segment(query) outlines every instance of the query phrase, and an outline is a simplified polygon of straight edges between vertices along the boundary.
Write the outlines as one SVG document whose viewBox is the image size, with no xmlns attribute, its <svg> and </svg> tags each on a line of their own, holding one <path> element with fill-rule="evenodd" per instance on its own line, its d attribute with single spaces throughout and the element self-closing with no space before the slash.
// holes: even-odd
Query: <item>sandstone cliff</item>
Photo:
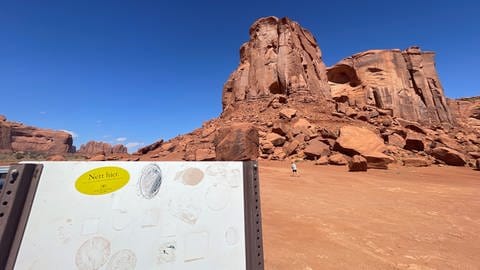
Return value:
<svg viewBox="0 0 480 270">
<path fill-rule="evenodd" d="M 341 61 L 328 69 L 328 78 L 331 84 L 333 97 L 339 100 L 346 96 L 350 105 L 361 107 L 365 105 L 372 105 L 382 109 L 391 110 L 393 116 L 426 124 L 453 123 L 454 119 L 452 117 L 444 95 L 444 91 L 441 85 L 436 71 L 433 52 L 423 52 L 417 47 L 411 47 L 403 51 L 397 50 L 372 50 L 356 54 Z"/>
<path fill-rule="evenodd" d="M 287 18 L 266 17 L 256 21 L 250 28 L 250 40 L 240 47 L 240 63 L 236 70 L 232 73 L 223 88 L 222 100 L 224 113 L 234 109 L 236 102 L 246 101 L 269 97 L 278 94 L 289 96 L 297 94 L 306 94 L 312 97 L 318 97 L 324 99 L 330 97 L 330 88 L 327 81 L 326 71 L 321 52 L 313 35 L 297 23 Z"/>
<path fill-rule="evenodd" d="M 69 133 L 61 131 L 56 131 L 47 129 L 43 129 L 24 125 L 20 123 L 12 122 L 7 121 L 5 117 L 1 115 L 0 120 L 0 151 L 5 152 L 41 152 L 51 154 L 56 154 L 71 153 L 75 151 L 72 145 L 73 141 L 72 137 Z"/>
<path fill-rule="evenodd" d="M 268 17 L 257 20 L 250 29 L 250 40 L 240 48 L 240 64 L 230 76 L 224 86 L 222 96 L 223 111 L 220 117 L 206 122 L 198 129 L 167 141 L 161 140 L 139 150 L 133 160 L 228 160 L 261 158 L 274 160 L 293 159 L 315 159 L 317 164 L 345 165 L 350 162 L 352 169 L 355 162 L 363 164 L 362 168 L 387 168 L 392 163 L 408 166 L 427 166 L 435 163 L 461 166 L 465 164 L 472 166 L 480 154 L 480 131 L 460 126 L 454 118 L 464 114 L 465 103 L 452 102 L 449 108 L 435 68 L 434 53 L 422 52 L 416 46 L 405 50 L 374 50 L 352 56 L 326 70 L 322 60 L 320 49 L 313 36 L 295 22 L 285 18 Z M 478 115 L 473 107 L 471 115 Z"/>
</svg>

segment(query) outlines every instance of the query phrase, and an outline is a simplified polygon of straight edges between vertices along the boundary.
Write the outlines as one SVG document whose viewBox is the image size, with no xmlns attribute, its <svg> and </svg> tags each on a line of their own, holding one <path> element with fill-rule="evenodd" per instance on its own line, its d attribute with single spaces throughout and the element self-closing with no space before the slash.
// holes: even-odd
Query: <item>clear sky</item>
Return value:
<svg viewBox="0 0 480 270">
<path fill-rule="evenodd" d="M 248 40 L 248 29 L 255 20 L 265 16 L 290 17 L 312 32 L 321 47 L 326 65 L 330 66 L 343 58 L 367 49 L 404 48 L 414 44 L 436 52 L 437 69 L 448 97 L 480 95 L 480 1 L 346 1 L 167 1 L 112 1 L 90 0 L 32 1 L 0 1 L 0 112 L 10 120 L 45 128 L 69 130 L 75 133 L 74 144 L 78 146 L 90 140 L 126 143 L 132 150 L 160 139 L 168 139 L 200 127 L 203 122 L 219 115 L 221 111 L 221 91 L 225 81 L 239 63 L 239 46 Z"/>
</svg>

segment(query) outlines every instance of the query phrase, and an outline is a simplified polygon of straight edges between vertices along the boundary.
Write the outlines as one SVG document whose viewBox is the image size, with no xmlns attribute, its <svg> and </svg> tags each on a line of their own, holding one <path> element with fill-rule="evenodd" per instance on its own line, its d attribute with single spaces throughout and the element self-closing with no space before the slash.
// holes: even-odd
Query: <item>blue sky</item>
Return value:
<svg viewBox="0 0 480 270">
<path fill-rule="evenodd" d="M 221 111 L 221 93 L 224 82 L 239 63 L 238 51 L 241 44 L 248 40 L 248 29 L 257 18 L 272 15 L 279 17 L 287 16 L 298 22 L 314 34 L 322 50 L 325 63 L 330 66 L 345 57 L 364 50 L 379 48 L 405 48 L 411 45 L 419 45 L 425 50 L 436 51 L 437 69 L 448 97 L 480 95 L 480 15 L 480 4 L 476 1 L 234 1 L 35 1 L 0 1 L 0 92 L 2 100 L 0 112 L 10 120 L 45 128 L 69 130 L 76 134 L 74 144 L 78 146 L 90 140 L 127 143 L 131 150 L 162 138 L 168 139 L 200 127 L 203 122 L 219 115 Z"/>
</svg>

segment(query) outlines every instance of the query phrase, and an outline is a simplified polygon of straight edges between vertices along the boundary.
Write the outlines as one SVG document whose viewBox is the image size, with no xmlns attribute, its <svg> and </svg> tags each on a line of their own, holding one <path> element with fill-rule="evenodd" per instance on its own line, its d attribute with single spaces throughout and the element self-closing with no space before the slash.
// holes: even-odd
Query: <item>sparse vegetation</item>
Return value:
<svg viewBox="0 0 480 270">
<path fill-rule="evenodd" d="M 49 159 L 47 158 L 51 156 L 51 154 L 39 152 L 25 152 L 21 151 L 23 152 L 4 153 L 0 153 L 0 164 L 10 164 L 17 163 L 23 161 L 44 161 Z M 85 160 L 87 159 L 83 156 L 77 154 L 71 153 L 70 153 L 62 155 L 64 156 L 66 160 L 71 161 L 80 161 Z"/>
</svg>

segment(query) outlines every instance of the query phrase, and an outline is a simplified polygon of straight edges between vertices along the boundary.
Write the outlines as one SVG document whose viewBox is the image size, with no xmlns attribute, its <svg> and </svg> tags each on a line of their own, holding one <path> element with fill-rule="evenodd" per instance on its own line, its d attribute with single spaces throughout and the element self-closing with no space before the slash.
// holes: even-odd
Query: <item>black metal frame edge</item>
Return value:
<svg viewBox="0 0 480 270">
<path fill-rule="evenodd" d="M 20 164 L 11 166 L 6 179 L 5 185 L 0 196 L 1 205 L 0 206 L 0 254 L 6 254 L 0 257 L 0 269 L 4 269 L 8 270 L 13 269 L 15 261 L 31 207 L 33 202 L 33 198 L 37 187 L 43 165 L 39 164 Z"/>
<path fill-rule="evenodd" d="M 243 161 L 244 190 L 245 236 L 246 260 L 246 270 L 263 270 L 264 268 L 263 244 L 260 199 L 260 193 L 258 171 L 258 165 L 257 161 Z"/>
</svg>

